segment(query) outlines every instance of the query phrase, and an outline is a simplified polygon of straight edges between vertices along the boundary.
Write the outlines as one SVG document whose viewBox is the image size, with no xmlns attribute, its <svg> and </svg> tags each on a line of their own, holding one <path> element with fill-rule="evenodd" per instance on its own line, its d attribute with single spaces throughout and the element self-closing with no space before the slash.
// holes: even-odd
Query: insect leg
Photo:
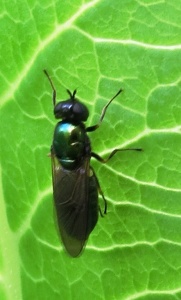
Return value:
<svg viewBox="0 0 181 300">
<path fill-rule="evenodd" d="M 140 148 L 127 148 L 125 149 L 115 149 L 109 154 L 108 158 L 104 159 L 96 153 L 92 152 L 91 153 L 91 157 L 93 157 L 102 163 L 107 163 L 117 152 L 122 151 L 142 151 L 142 149 Z"/>
<path fill-rule="evenodd" d="M 102 197 L 104 201 L 104 214 L 108 213 L 107 212 L 107 202 L 105 198 L 102 190 L 100 186 L 99 181 L 93 169 L 91 168 L 92 171 L 96 180 L 98 191 L 99 193 Z M 99 205 L 99 211 L 102 218 L 103 216 L 103 214 Z"/>
<path fill-rule="evenodd" d="M 56 91 L 52 81 L 47 71 L 45 70 L 43 70 L 49 81 L 53 91 L 53 98 L 52 96 L 53 103 L 54 108 L 56 104 Z"/>
<path fill-rule="evenodd" d="M 98 127 L 99 128 L 102 122 L 105 115 L 106 111 L 108 107 L 111 103 L 123 90 L 121 89 L 115 94 L 117 95 L 112 96 L 114 97 L 110 99 L 108 103 L 104 106 L 99 120 L 97 124 L 86 128 L 86 131 L 89 132 L 95 131 Z"/>
</svg>

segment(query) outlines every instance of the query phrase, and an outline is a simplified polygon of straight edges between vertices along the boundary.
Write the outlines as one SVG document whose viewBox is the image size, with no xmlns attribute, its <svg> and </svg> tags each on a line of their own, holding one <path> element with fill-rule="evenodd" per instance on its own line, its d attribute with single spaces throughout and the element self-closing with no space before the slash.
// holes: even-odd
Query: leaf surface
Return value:
<svg viewBox="0 0 181 300">
<path fill-rule="evenodd" d="M 116 0 L 70 1 L 17 1 L 13 2 L 8 0 L 1 3 L 0 33 L 1 43 L 0 63 L 1 67 L 0 128 L 1 165 L 0 254 L 0 300 L 61 299 L 131 300 L 136 299 L 181 300 L 181 148 L 181 119 L 180 84 L 181 49 L 180 38 L 181 34 L 180 19 L 181 4 L 177 1 L 121 1 Z M 44 68 L 49 72 L 57 91 L 57 100 L 67 100 L 66 89 L 78 90 L 77 97 L 89 107 L 90 116 L 85 126 L 96 125 L 103 107 L 122 87 L 124 92 L 112 102 L 100 128 L 89 135 L 91 139 L 93 151 L 106 158 L 114 148 L 140 147 L 144 152 L 127 151 L 119 153 L 104 166 L 92 159 L 91 163 L 99 179 L 101 187 L 108 202 L 108 213 L 104 219 L 100 217 L 96 227 L 90 236 L 85 250 L 80 258 L 74 259 L 66 254 L 59 239 L 54 222 L 51 179 L 51 162 L 48 155 L 56 122 L 53 116 L 52 97 L 52 90 L 42 71 Z M 99 205 L 103 207 L 102 198 Z"/>
</svg>

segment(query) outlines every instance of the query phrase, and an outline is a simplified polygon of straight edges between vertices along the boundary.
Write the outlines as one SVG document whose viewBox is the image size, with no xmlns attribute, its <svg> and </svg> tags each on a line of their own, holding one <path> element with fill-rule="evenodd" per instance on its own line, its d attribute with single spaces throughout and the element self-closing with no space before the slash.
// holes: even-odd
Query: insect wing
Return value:
<svg viewBox="0 0 181 300">
<path fill-rule="evenodd" d="M 82 166 L 73 171 L 69 171 L 62 168 L 55 155 L 52 154 L 52 167 L 53 187 L 54 201 L 55 205 L 58 228 L 64 245 L 67 251 L 70 255 L 74 257 L 78 256 L 83 248 L 88 236 L 88 215 L 89 197 L 88 193 L 89 177 L 89 159 L 85 159 Z"/>
</svg>

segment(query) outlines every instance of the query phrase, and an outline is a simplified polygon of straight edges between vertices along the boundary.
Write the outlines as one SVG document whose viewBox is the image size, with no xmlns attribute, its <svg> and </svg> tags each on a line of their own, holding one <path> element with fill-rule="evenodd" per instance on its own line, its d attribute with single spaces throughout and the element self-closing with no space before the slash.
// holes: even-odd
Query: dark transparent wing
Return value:
<svg viewBox="0 0 181 300">
<path fill-rule="evenodd" d="M 89 235 L 88 225 L 89 189 L 89 158 L 85 159 L 82 165 L 77 169 L 72 171 L 68 171 L 62 168 L 58 161 L 56 157 L 52 153 L 52 169 L 53 185 L 54 201 L 59 232 L 60 232 L 63 243 L 67 251 L 70 255 L 75 257 L 79 255 Z"/>
</svg>

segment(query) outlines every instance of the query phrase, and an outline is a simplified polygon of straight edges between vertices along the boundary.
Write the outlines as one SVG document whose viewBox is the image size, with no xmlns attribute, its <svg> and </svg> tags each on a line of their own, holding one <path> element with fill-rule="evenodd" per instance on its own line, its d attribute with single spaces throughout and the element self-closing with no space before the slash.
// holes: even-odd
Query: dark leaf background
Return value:
<svg viewBox="0 0 181 300">
<path fill-rule="evenodd" d="M 0 132 L 1 162 L 0 217 L 0 300 L 61 299 L 130 300 L 137 299 L 176 300 L 181 299 L 181 104 L 181 29 L 180 24 L 181 2 L 175 0 L 155 1 L 108 0 L 80 1 L 46 0 L 8 1 L 2 0 L 0 6 L 0 63 L 1 67 L 0 76 Z M 108 202 L 108 215 L 104 218 L 100 217 L 96 227 L 90 236 L 85 250 L 80 258 L 74 259 L 66 254 L 58 237 L 54 220 L 51 179 L 51 162 L 48 156 L 55 124 L 52 108 L 52 90 L 42 71 L 46 67 L 56 87 L 59 101 L 67 98 L 66 88 L 73 90 L 77 87 L 79 99 L 85 103 L 90 111 L 90 117 L 86 125 L 93 125 L 98 121 L 102 108 L 119 89 L 123 88 L 124 92 L 112 103 L 99 130 L 90 134 L 93 150 L 105 158 L 114 148 L 139 147 L 143 148 L 144 152 L 119 152 L 106 166 L 92 160 L 91 164 L 94 168 Z M 104 206 L 100 197 L 100 207 Z"/>
</svg>

